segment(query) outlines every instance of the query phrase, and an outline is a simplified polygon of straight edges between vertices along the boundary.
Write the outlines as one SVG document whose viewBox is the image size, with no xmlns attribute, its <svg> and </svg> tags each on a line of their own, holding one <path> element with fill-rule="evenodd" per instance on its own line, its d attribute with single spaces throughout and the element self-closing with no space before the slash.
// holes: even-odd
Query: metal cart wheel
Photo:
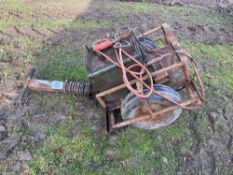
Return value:
<svg viewBox="0 0 233 175">
<path fill-rule="evenodd" d="M 172 105 L 171 102 L 170 102 L 163 98 L 157 95 L 153 94 L 149 96 L 149 97 L 145 99 L 146 103 L 139 99 L 138 97 L 131 93 L 129 93 L 124 99 L 121 106 L 121 113 L 123 120 L 127 120 L 149 114 L 148 113 L 148 105 L 150 105 L 150 110 L 151 108 L 153 112 L 157 112 L 163 110 L 163 109 Z M 138 122 L 133 123 L 132 126 L 138 128 L 149 130 L 155 129 L 166 126 L 174 122 L 180 115 L 182 111 L 182 109 L 181 108 L 177 108 L 173 110 L 160 115 L 152 119 L 149 119 Z M 158 92 L 169 97 L 177 102 L 181 102 L 181 96 L 172 88 L 168 86 L 158 84 L 154 84 L 154 90 Z"/>
</svg>

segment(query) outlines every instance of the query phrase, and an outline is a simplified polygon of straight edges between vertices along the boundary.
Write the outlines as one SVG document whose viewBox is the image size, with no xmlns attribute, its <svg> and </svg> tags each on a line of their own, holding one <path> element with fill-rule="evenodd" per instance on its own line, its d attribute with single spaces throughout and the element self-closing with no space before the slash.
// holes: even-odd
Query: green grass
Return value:
<svg viewBox="0 0 233 175">
<path fill-rule="evenodd" d="M 169 23 L 173 23 L 175 21 L 179 21 L 181 24 L 186 25 L 205 25 L 214 27 L 218 27 L 222 28 L 223 26 L 229 28 L 233 27 L 233 22 L 232 17 L 224 18 L 222 16 L 218 15 L 218 13 L 212 10 L 204 10 L 186 7 L 170 6 L 166 6 L 150 3 L 139 3 L 136 2 L 132 3 L 110 3 L 102 4 L 102 3 L 97 7 L 101 8 L 105 8 L 111 10 L 115 10 L 120 14 L 123 16 L 126 15 L 135 15 L 133 14 L 142 15 L 142 17 L 145 13 L 149 13 L 158 20 L 162 22 L 161 23 L 165 22 Z"/>
<path fill-rule="evenodd" d="M 65 9 L 69 11 L 70 10 L 83 10 L 81 11 L 88 9 L 91 4 L 89 3 L 93 2 L 91 0 L 87 0 L 83 1 L 84 0 L 79 0 L 75 1 L 75 3 L 72 1 L 66 0 L 68 1 L 52 2 L 45 2 L 47 3 L 40 2 L 35 3 L 37 4 L 35 5 L 40 6 L 41 9 L 46 10 L 63 9 L 63 10 Z"/>
<path fill-rule="evenodd" d="M 192 139 L 185 138 L 191 134 L 187 130 L 189 116 L 186 112 L 181 116 L 177 122 L 165 128 L 149 132 L 129 127 L 126 131 L 122 130 L 114 134 L 108 135 L 102 127 L 102 131 L 96 132 L 91 129 L 93 125 L 93 119 L 87 118 L 84 120 L 80 118 L 79 113 L 75 108 L 75 102 L 67 97 L 68 98 L 62 98 L 64 103 L 71 107 L 69 110 L 69 114 L 73 118 L 58 125 L 53 130 L 49 132 L 46 140 L 40 144 L 40 147 L 32 150 L 34 155 L 33 159 L 29 162 L 30 170 L 30 174 L 46 174 L 51 171 L 56 173 L 79 174 L 121 174 L 125 175 L 130 174 L 147 174 L 154 171 L 160 174 L 173 174 L 178 170 L 179 145 L 175 146 L 171 144 L 172 142 L 176 143 L 177 141 L 183 148 L 187 148 L 185 154 L 189 154 L 188 148 L 192 143 Z M 45 97 L 40 100 L 42 102 L 41 107 L 46 106 L 50 107 L 49 112 L 58 110 L 60 105 L 61 97 L 56 99 L 51 95 L 42 95 Z M 73 137 L 69 136 L 73 125 L 78 129 L 78 134 Z M 46 103 L 45 98 L 49 98 Z M 51 108 L 54 105 L 56 109 Z M 46 111 L 42 110 L 42 112 L 48 112 Z"/>
<path fill-rule="evenodd" d="M 67 3 L 61 2 L 56 3 L 52 2 L 48 3 L 21 3 L 23 2 L 18 0 L 14 0 L 3 4 L 2 9 L 0 6 L 0 13 L 2 10 L 3 16 L 0 22 L 0 31 L 15 26 L 19 28 L 30 28 L 31 26 L 36 27 L 47 29 L 48 28 L 56 30 L 62 28 L 78 28 L 85 29 L 106 28 L 106 26 L 110 26 L 110 22 L 106 20 L 102 20 L 98 22 L 95 21 L 78 19 L 73 22 L 75 16 L 72 18 L 65 17 L 67 18 L 62 17 L 58 19 L 49 19 L 49 17 L 46 17 L 44 12 L 50 10 L 51 12 L 54 10 L 58 12 L 65 9 L 67 11 L 60 13 L 66 13 L 69 9 L 71 10 L 73 9 L 76 13 L 86 9 L 88 6 L 88 1 L 78 3 L 68 2 Z M 16 17 L 18 15 L 21 17 Z"/>
<path fill-rule="evenodd" d="M 186 111 L 174 124 L 158 131 L 148 132 L 129 128 L 125 131 L 118 132 L 112 137 L 116 137 L 114 143 L 109 144 L 109 139 L 105 132 L 101 132 L 99 137 L 90 129 L 90 123 L 81 122 L 79 126 L 80 132 L 78 136 L 72 139 L 68 138 L 71 122 L 59 125 L 43 143 L 42 147 L 36 151 L 36 157 L 30 162 L 31 174 L 42 174 L 48 172 L 51 166 L 57 172 L 68 172 L 72 174 L 76 173 L 81 174 L 143 174 L 155 171 L 161 174 L 172 174 L 178 170 L 178 157 L 182 154 L 188 155 L 192 153 L 188 148 L 194 143 L 188 128 L 189 115 Z M 228 64 L 223 71 L 220 63 L 232 60 L 232 46 L 226 45 L 208 45 L 201 43 L 182 43 L 182 46 L 191 52 L 198 62 L 206 64 L 211 64 L 211 66 L 208 65 L 208 74 L 213 74 L 217 79 L 210 80 L 204 74 L 203 77 L 206 83 L 210 83 L 213 81 L 218 81 L 223 82 L 224 86 L 229 87 L 233 87 L 226 80 L 225 74 L 232 71 L 232 65 Z M 41 76 L 55 77 L 61 80 L 73 75 L 65 71 L 73 71 L 68 69 L 80 58 L 79 53 L 75 53 L 71 51 L 62 51 L 58 46 L 53 49 L 49 49 L 48 54 L 52 56 L 42 69 L 46 70 Z M 210 133 L 207 126 L 208 124 L 204 111 L 208 109 L 203 109 L 195 115 L 197 116 L 198 130 L 201 136 L 209 137 Z M 58 148 L 62 150 L 59 156 L 56 156 L 54 152 Z M 78 79 L 79 70 L 73 76 L 74 79 Z M 73 113 L 74 118 L 78 118 L 76 110 Z M 178 142 L 182 147 L 171 144 Z M 109 150 L 113 152 L 109 159 Z M 232 82 L 232 77 L 228 76 L 230 82 Z M 61 71 L 63 73 L 56 72 L 56 69 Z M 212 106 L 212 101 L 207 104 Z M 98 167 L 98 172 L 94 167 Z"/>
<path fill-rule="evenodd" d="M 6 63 L 3 67 L 3 71 L 1 74 L 1 78 L 3 79 L 7 79 L 12 73 L 20 70 L 23 74 L 27 72 L 27 71 L 23 69 L 27 65 L 32 63 L 35 62 L 36 58 L 36 53 L 40 52 L 41 47 L 42 49 L 42 44 L 38 42 L 34 41 L 34 42 L 28 38 L 27 37 L 19 36 L 21 37 L 16 37 L 12 39 L 10 44 L 6 44 L 0 45 L 0 61 L 2 61 Z M 16 66 L 18 70 L 16 70 Z"/>
<path fill-rule="evenodd" d="M 1 4 L 0 9 L 3 10 L 4 10 L 5 14 L 9 12 L 14 14 L 22 12 L 26 12 L 27 13 L 32 14 L 36 11 L 35 10 L 39 8 L 39 6 L 37 6 L 34 4 L 26 3 L 22 3 L 22 1 L 18 0 L 8 0 L 6 1 L 1 1 Z"/>
<path fill-rule="evenodd" d="M 179 159 L 182 154 L 189 155 L 191 151 L 190 147 L 193 143 L 192 137 L 188 127 L 190 116 L 188 112 L 184 112 L 180 118 L 173 124 L 165 128 L 149 132 L 136 129 L 129 127 L 112 135 L 107 135 L 103 127 L 97 132 L 92 130 L 95 118 L 91 117 L 82 118 L 77 103 L 83 100 L 76 102 L 72 97 L 59 94 L 32 93 L 40 112 L 50 115 L 55 112 L 60 113 L 65 105 L 68 109 L 67 115 L 72 115 L 72 120 L 68 120 L 55 126 L 50 126 L 47 132 L 48 137 L 35 148 L 31 148 L 33 155 L 33 159 L 28 162 L 30 169 L 30 174 L 48 174 L 52 172 L 57 174 L 148 174 L 153 171 L 159 174 L 173 175 L 179 169 Z M 9 1 L 0 7 L 3 17 L 0 22 L 0 30 L 4 30 L 14 25 L 21 28 L 27 28 L 32 26 L 46 29 L 50 28 L 55 30 L 64 28 L 71 29 L 106 29 L 117 25 L 111 21 L 92 18 L 87 20 L 79 18 L 73 21 L 73 19 L 44 19 L 44 15 L 33 17 L 32 14 L 41 14 L 41 10 L 78 10 L 82 11 L 88 8 L 93 9 L 116 10 L 123 19 L 127 15 L 142 15 L 146 13 L 150 13 L 163 22 L 172 22 L 175 20 L 179 20 L 186 25 L 201 24 L 216 27 L 232 27 L 232 21 L 226 26 L 229 20 L 219 16 L 213 11 L 206 11 L 183 7 L 166 7 L 159 5 L 143 3 L 111 3 L 91 4 L 87 1 L 83 3 L 61 2 L 54 3 L 50 2 L 42 3 L 22 3 L 22 1 Z M 36 76 L 43 79 L 73 80 L 86 79 L 87 73 L 82 62 L 83 56 L 83 51 L 73 46 L 65 47 L 59 44 L 43 47 L 42 43 L 36 42 L 24 37 L 16 37 L 11 43 L 0 46 L 0 58 L 5 59 L 14 58 L 14 65 L 9 63 L 0 74 L 0 79 L 3 79 L 15 71 L 16 66 L 23 66 L 24 71 L 28 68 L 27 65 L 32 63 L 41 64 L 39 67 L 39 72 Z M 191 43 L 183 42 L 181 45 L 191 52 L 198 63 L 202 63 L 206 66 L 207 74 L 202 74 L 205 84 L 211 87 L 217 82 L 222 83 L 224 87 L 233 89 L 233 46 L 227 45 L 209 45 L 202 43 Z M 205 112 L 209 109 L 216 108 L 223 100 L 221 95 L 216 90 L 211 93 L 219 98 L 215 107 L 212 100 L 208 100 L 206 108 L 200 110 L 193 116 L 197 116 L 198 130 L 203 137 L 208 136 L 207 117 Z M 77 135 L 73 137 L 70 136 L 70 131 L 74 125 L 79 130 Z M 26 14 L 21 20 L 13 16 L 8 14 L 8 12 L 15 14 L 25 13 Z M 18 47 L 22 52 L 21 54 L 16 54 L 11 50 Z M 88 39 L 86 43 L 92 43 Z M 45 123 L 46 127 L 50 125 Z"/>
<path fill-rule="evenodd" d="M 68 137 L 71 124 L 72 123 L 68 122 L 61 125 L 53 131 L 53 133 L 44 141 L 43 146 L 36 151 L 36 156 L 29 162 L 31 167 L 30 174 L 45 174 L 52 169 L 57 173 L 78 174 L 142 174 L 149 173 L 153 170 L 162 174 L 173 174 L 177 169 L 178 165 L 176 156 L 173 149 L 159 142 L 156 137 L 156 132 L 138 131 L 140 130 L 130 129 L 117 133 L 114 144 L 109 145 L 109 138 L 104 133 L 97 139 L 93 131 L 85 128 L 85 123 L 80 127 L 76 126 L 81 130 L 77 137 L 71 138 Z M 109 155 L 109 150 L 115 151 L 112 155 Z M 163 138 L 165 143 L 170 139 Z"/>
<path fill-rule="evenodd" d="M 100 29 L 108 28 L 111 26 L 116 26 L 116 25 L 106 20 L 102 20 L 98 21 L 94 20 L 87 20 L 77 19 L 73 21 L 72 19 L 60 19 L 56 20 L 52 19 L 46 19 L 35 17 L 37 18 L 27 17 L 20 19 L 14 17 L 10 17 L 6 19 L 0 21 L 0 30 L 3 30 L 14 27 L 15 26 L 22 29 L 33 27 L 36 28 L 46 29 L 50 29 L 57 30 L 62 28 L 71 29 Z"/>
<path fill-rule="evenodd" d="M 113 27 L 117 25 L 115 24 L 114 24 L 107 20 L 102 20 L 98 21 L 94 20 L 83 20 L 80 19 L 76 20 L 71 23 L 67 27 L 67 28 L 72 29 L 105 29 L 111 27 L 109 26 Z"/>
<path fill-rule="evenodd" d="M 79 49 L 75 50 L 71 49 L 65 49 L 64 50 L 62 46 L 53 46 L 49 48 L 44 50 L 45 54 L 44 53 L 43 57 L 48 59 L 46 63 L 41 67 L 39 73 L 39 77 L 41 77 L 47 79 L 68 80 L 74 80 L 85 79 L 87 74 L 85 67 L 83 65 L 83 59 L 82 61 L 83 56 L 82 53 L 80 53 Z"/>
<path fill-rule="evenodd" d="M 184 7 L 168 6 L 164 6 L 156 4 L 144 3 L 94 3 L 87 1 L 80 3 L 66 2 L 68 3 L 60 2 L 56 3 L 52 2 L 46 3 L 23 3 L 17 0 L 18 1 L 10 1 L 2 6 L 3 17 L 0 23 L 0 30 L 6 29 L 15 26 L 25 28 L 32 26 L 36 27 L 56 29 L 63 28 L 84 28 L 88 29 L 105 28 L 108 26 L 118 25 L 106 20 L 102 19 L 99 23 L 94 20 L 79 20 L 81 19 L 75 20 L 73 24 L 71 19 L 64 18 L 58 19 L 45 19 L 48 17 L 44 16 L 43 11 L 50 10 L 65 10 L 84 11 L 88 8 L 89 9 L 94 9 L 98 8 L 110 10 L 116 10 L 119 15 L 123 16 L 128 15 L 129 10 L 131 15 L 139 14 L 140 15 L 144 15 L 141 13 L 150 13 L 162 22 L 171 23 L 178 20 L 183 24 L 187 25 L 206 25 L 214 27 L 220 27 L 225 26 L 231 28 L 233 25 L 232 18 L 226 19 L 220 16 L 215 12 L 211 10 L 203 10 Z M 9 15 L 8 12 L 12 14 L 24 14 L 22 18 L 18 18 L 12 15 Z"/>
<path fill-rule="evenodd" d="M 91 132 L 87 129 L 81 129 L 79 135 L 72 138 L 68 137 L 70 126 L 71 126 L 69 120 L 67 122 L 57 128 L 54 133 L 49 136 L 45 143 L 46 146 L 42 148 L 39 152 L 38 156 L 35 157 L 35 161 L 31 161 L 31 169 L 30 174 L 47 174 L 48 172 L 53 170 L 57 174 L 63 173 L 70 174 L 84 172 L 95 172 L 95 168 L 88 165 L 93 162 L 99 165 L 100 161 L 97 156 L 100 154 L 95 148 L 94 144 L 96 140 L 93 132 Z"/>
<path fill-rule="evenodd" d="M 188 50 L 190 51 L 195 59 L 206 67 L 207 71 L 206 73 L 202 75 L 204 79 L 207 83 L 214 83 L 219 82 L 223 83 L 226 88 L 230 88 L 232 91 L 233 89 L 233 46 L 229 45 L 209 45 L 202 43 L 183 43 L 182 46 Z"/>
<path fill-rule="evenodd" d="M 84 10 L 89 7 L 90 0 L 82 1 L 84 0 L 79 0 L 74 3 L 73 1 L 69 1 L 51 2 L 47 2 L 45 3 L 40 1 L 31 3 L 32 2 L 23 2 L 20 0 L 8 0 L 1 2 L 0 10 L 1 9 L 5 11 L 5 13 L 10 12 L 14 14 L 21 13 L 23 12 L 27 14 L 34 14 L 44 10 L 52 10 L 56 9 L 61 10 L 74 10 L 72 9 L 80 10 Z"/>
<path fill-rule="evenodd" d="M 60 19 L 56 20 L 52 19 L 46 19 L 35 17 L 37 18 L 27 17 L 20 19 L 13 17 L 6 18 L 8 19 L 4 19 L 0 21 L 0 30 L 2 30 L 16 26 L 18 28 L 24 29 L 25 28 L 30 28 L 31 26 L 36 28 L 47 29 L 51 29 L 55 30 L 63 28 L 72 29 L 90 29 L 107 28 L 113 25 L 112 23 L 106 20 L 102 20 L 98 22 L 94 20 L 86 20 L 78 19 L 74 21 L 71 19 Z"/>
</svg>

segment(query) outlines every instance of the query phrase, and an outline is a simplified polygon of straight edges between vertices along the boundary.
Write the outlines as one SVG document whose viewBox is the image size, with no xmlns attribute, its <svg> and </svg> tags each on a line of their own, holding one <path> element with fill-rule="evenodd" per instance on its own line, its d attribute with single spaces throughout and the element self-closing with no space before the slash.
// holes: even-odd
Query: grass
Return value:
<svg viewBox="0 0 233 175">
<path fill-rule="evenodd" d="M 114 24 L 107 20 L 102 20 L 98 21 L 94 20 L 83 20 L 79 19 L 74 21 L 68 26 L 68 28 L 75 29 L 105 29 L 110 27 L 111 26 L 116 26 L 116 24 Z"/>
<path fill-rule="evenodd" d="M 204 65 L 205 65 L 207 73 L 203 74 L 203 77 L 205 81 L 206 79 L 206 83 L 214 83 L 219 82 L 223 83 L 224 87 L 229 88 L 233 91 L 233 76 L 232 78 L 233 72 L 233 46 L 229 45 L 209 45 L 202 43 L 184 43 L 181 45 L 192 53 L 193 57 L 200 63 Z"/>
<path fill-rule="evenodd" d="M 49 123 L 45 123 L 46 128 L 48 124 L 47 138 L 40 143 L 38 148 L 30 148 L 34 158 L 28 162 L 30 169 L 30 174 L 133 174 L 146 174 L 153 173 L 171 175 L 178 171 L 180 158 L 184 155 L 188 156 L 192 152 L 190 147 L 194 142 L 188 127 L 189 119 L 190 115 L 196 116 L 199 129 L 201 135 L 206 136 L 208 132 L 206 111 L 217 108 L 219 104 L 225 105 L 224 98 L 218 91 L 213 90 L 212 94 L 216 95 L 218 100 L 216 104 L 213 99 L 208 96 L 207 108 L 201 109 L 197 113 L 191 114 L 184 112 L 180 118 L 173 124 L 165 128 L 159 130 L 147 132 L 129 127 L 112 135 L 107 135 L 103 128 L 97 132 L 91 128 L 95 125 L 94 121 L 95 107 L 90 105 L 90 101 L 86 102 L 86 107 L 91 106 L 88 112 L 93 111 L 93 116 L 81 115 L 80 109 L 78 103 L 85 101 L 80 98 L 78 102 L 69 96 L 53 94 L 32 93 L 40 112 L 50 115 L 63 112 L 63 106 L 67 107 L 66 114 L 72 116 L 72 120 L 67 120 L 54 126 L 49 126 Z M 20 1 L 9 1 L 1 7 L 3 17 L 0 22 L 0 30 L 4 30 L 14 25 L 21 28 L 27 28 L 32 26 L 46 29 L 50 28 L 54 30 L 65 28 L 70 29 L 107 29 L 111 27 L 115 27 L 112 21 L 96 19 L 94 17 L 87 20 L 79 18 L 75 20 L 71 19 L 44 19 L 44 15 L 32 17 L 32 14 L 41 14 L 41 10 L 75 10 L 83 11 L 91 6 L 90 9 L 113 10 L 117 10 L 122 18 L 130 13 L 132 15 L 150 13 L 161 21 L 171 22 L 178 19 L 186 25 L 198 24 L 219 27 L 223 26 L 232 27 L 232 23 L 226 26 L 229 21 L 220 16 L 216 16 L 216 12 L 182 7 L 171 7 L 141 3 L 115 3 L 87 4 L 90 2 L 80 3 L 74 3 L 70 1 L 54 3 L 50 2 L 42 3 L 23 3 Z M 61 44 L 56 44 L 44 47 L 42 43 L 34 41 L 25 37 L 16 37 L 8 44 L 0 45 L 0 56 L 1 60 L 13 57 L 16 65 L 7 63 L 0 75 L 0 79 L 5 79 L 12 74 L 18 66 L 22 66 L 22 69 L 26 70 L 29 64 L 41 63 L 37 77 L 45 79 L 72 80 L 86 79 L 87 73 L 82 62 L 83 52 L 81 49 L 70 46 L 65 47 Z M 213 89 L 214 84 L 220 82 L 224 89 L 233 89 L 233 61 L 232 56 L 233 46 L 227 45 L 209 45 L 202 43 L 191 43 L 183 42 L 182 46 L 191 52 L 198 63 L 203 64 L 206 68 L 207 73 L 202 74 L 205 84 Z M 21 20 L 9 14 L 9 12 L 15 14 L 26 14 Z M 78 129 L 77 135 L 71 137 L 71 131 L 74 127 Z M 17 48 L 21 50 L 21 54 L 16 54 L 11 50 Z M 87 40 L 87 44 L 93 41 Z"/>
<path fill-rule="evenodd" d="M 15 26 L 19 28 L 30 28 L 31 26 L 36 27 L 47 29 L 47 28 L 55 30 L 62 28 L 73 28 L 88 29 L 103 28 L 110 25 L 109 21 L 104 20 L 98 21 L 100 22 L 81 20 L 83 19 L 73 21 L 75 16 L 68 19 L 66 17 L 62 17 L 58 19 L 51 19 L 46 16 L 48 10 L 52 11 L 55 10 L 61 13 L 65 13 L 70 10 L 74 10 L 77 15 L 88 7 L 89 1 L 84 1 L 78 2 L 74 4 L 72 1 L 64 3 L 65 2 L 60 2 L 56 3 L 52 2 L 44 3 L 23 3 L 18 0 L 12 0 L 7 3 L 3 3 L 2 8 L 0 5 L 0 10 L 4 15 L 0 22 L 0 30 L 2 30 Z M 64 8 L 66 11 L 63 12 Z"/>
<path fill-rule="evenodd" d="M 68 0 L 64 2 L 65 1 L 55 2 L 45 2 L 47 3 L 41 2 L 32 2 L 34 3 L 28 2 L 23 2 L 20 0 L 6 0 L 8 1 L 1 2 L 1 9 L 5 11 L 5 13 L 10 12 L 14 14 L 21 13 L 23 12 L 27 14 L 34 14 L 40 12 L 38 11 L 48 10 L 61 9 L 71 10 L 75 9 L 80 10 L 86 10 L 88 7 L 90 2 L 92 1 L 88 0 L 83 1 L 83 0 L 76 1 L 76 3 L 75 3 L 71 0 L 72 1 Z"/>
<path fill-rule="evenodd" d="M 80 130 L 80 134 L 72 138 L 67 137 L 69 133 L 70 126 L 71 126 L 69 122 L 64 123 L 66 124 L 61 125 L 57 128 L 53 134 L 52 133 L 45 143 L 46 147 L 41 148 L 40 152 L 36 158 L 37 161 L 31 161 L 31 170 L 30 174 L 46 174 L 50 171 L 54 171 L 55 174 L 63 173 L 67 174 L 78 173 L 87 171 L 88 172 L 93 172 L 95 171 L 94 167 L 87 167 L 89 162 L 88 161 L 92 162 L 99 163 L 99 159 L 95 157 L 100 153 L 96 150 L 94 148 L 95 137 L 93 136 L 93 132 L 88 131 L 88 129 L 84 129 Z"/>
<path fill-rule="evenodd" d="M 68 122 L 61 125 L 53 131 L 53 132 L 46 140 L 43 144 L 43 146 L 36 151 L 36 155 L 30 163 L 31 170 L 29 174 L 47 174 L 52 168 L 55 173 L 82 174 L 144 174 L 153 171 L 159 172 L 165 174 L 172 174 L 176 171 L 178 166 L 174 151 L 168 147 L 159 142 L 156 137 L 157 133 L 153 132 L 140 131 L 133 129 L 128 129 L 127 132 L 123 131 L 124 132 L 117 133 L 116 140 L 113 145 L 109 145 L 109 138 L 103 135 L 97 139 L 93 131 L 84 127 L 86 126 L 79 127 L 80 131 L 77 137 L 71 138 L 68 137 L 71 124 Z M 169 126 L 172 130 L 178 126 Z M 169 141 L 165 137 L 164 142 Z M 109 152 L 112 152 L 110 156 Z"/>
<path fill-rule="evenodd" d="M 194 142 L 188 129 L 189 113 L 185 112 L 174 124 L 158 131 L 148 132 L 130 128 L 125 131 L 116 132 L 115 140 L 112 144 L 109 137 L 102 131 L 98 137 L 91 129 L 90 120 L 87 124 L 85 121 L 79 120 L 79 127 L 80 133 L 74 138 L 69 138 L 71 123 L 75 121 L 78 116 L 78 111 L 74 110 L 73 114 L 74 120 L 61 124 L 51 132 L 50 136 L 46 139 L 38 150 L 35 150 L 36 156 L 29 162 L 31 169 L 31 174 L 45 174 L 51 171 L 62 173 L 75 174 L 73 173 L 84 174 L 142 174 L 149 173 L 154 171 L 160 174 L 172 174 L 178 170 L 178 158 L 183 155 L 191 155 L 190 147 Z M 210 84 L 216 81 L 222 82 L 225 87 L 233 87 L 225 79 L 225 75 L 233 70 L 230 64 L 223 71 L 220 64 L 225 61 L 232 61 L 232 46 L 228 45 L 207 45 L 203 43 L 187 43 L 183 42 L 182 46 L 191 52 L 198 62 L 208 65 L 208 74 L 212 74 L 217 78 L 211 79 L 203 74 L 205 83 Z M 41 70 L 42 72 L 41 76 L 44 77 L 63 79 L 70 78 L 79 79 L 79 69 L 72 74 L 72 66 L 81 58 L 79 54 L 68 50 L 64 51 L 58 47 L 48 49 L 48 54 L 52 57 Z M 205 109 L 201 109 L 196 114 L 198 126 L 198 130 L 201 136 L 206 137 L 210 137 L 210 133 L 206 116 L 205 111 L 213 106 L 211 100 Z M 181 147 L 171 144 L 178 142 Z M 232 78 L 227 76 L 232 83 Z"/>
<path fill-rule="evenodd" d="M 0 30 L 2 30 L 16 26 L 18 28 L 19 28 L 23 29 L 32 27 L 36 28 L 47 29 L 51 29 L 56 30 L 61 28 L 76 29 L 91 29 L 106 28 L 113 24 L 106 20 L 102 20 L 98 22 L 93 20 L 94 21 L 88 21 L 80 19 L 78 19 L 74 21 L 71 19 L 55 19 L 57 20 L 51 19 L 41 19 L 37 17 L 35 18 L 30 17 L 26 17 L 21 19 L 13 18 L 15 17 L 10 17 L 10 18 L 2 20 L 1 19 L 0 26 Z"/>
<path fill-rule="evenodd" d="M 46 55 L 42 55 L 46 58 L 46 57 L 49 58 L 46 64 L 44 64 L 41 68 L 38 76 L 47 79 L 69 80 L 74 80 L 85 79 L 87 74 L 85 67 L 83 65 L 82 60 L 83 62 L 82 57 L 83 57 L 79 50 L 78 51 L 70 50 L 69 49 L 65 50 L 60 46 L 53 46 L 48 49 L 45 49 L 44 51 Z"/>
<path fill-rule="evenodd" d="M 2 10 L 3 18 L 0 22 L 0 31 L 10 27 L 13 25 L 18 27 L 27 28 L 31 26 L 37 27 L 57 29 L 62 28 L 82 28 L 89 29 L 104 28 L 115 24 L 103 19 L 99 22 L 93 21 L 78 20 L 72 23 L 73 18 L 67 19 L 68 18 L 54 19 L 49 19 L 45 15 L 44 11 L 49 10 L 64 11 L 60 13 L 65 13 L 67 12 L 63 10 L 74 10 L 78 16 L 78 12 L 82 12 L 88 8 L 92 9 L 96 9 L 100 8 L 110 10 L 115 10 L 123 16 L 127 15 L 130 10 L 131 15 L 145 13 L 143 12 L 150 13 L 162 22 L 166 22 L 170 23 L 174 21 L 179 20 L 182 24 L 187 25 L 206 25 L 214 27 L 221 27 L 223 26 L 231 28 L 233 25 L 232 18 L 224 19 L 215 12 L 210 10 L 203 10 L 184 7 L 168 6 L 157 5 L 148 3 L 92 3 L 91 1 L 87 1 L 74 4 L 72 1 L 69 1 L 64 4 L 64 2 L 60 2 L 56 3 L 52 2 L 42 3 L 37 2 L 32 4 L 28 3 L 23 3 L 18 0 L 14 0 L 7 3 L 3 3 Z M 16 18 L 15 15 L 19 15 L 24 14 L 24 16 Z M 9 13 L 14 14 L 14 15 L 9 15 Z"/>
<path fill-rule="evenodd" d="M 218 27 L 222 28 L 222 26 L 226 27 L 230 29 L 233 25 L 233 21 L 230 17 L 226 19 L 224 19 L 215 12 L 211 10 L 204 10 L 192 8 L 185 7 L 171 6 L 165 6 L 156 4 L 146 3 L 139 3 L 135 2 L 133 3 L 117 3 L 110 4 L 112 3 L 107 3 L 103 5 L 102 3 L 98 6 L 101 8 L 105 8 L 111 10 L 117 10 L 122 16 L 130 14 L 131 15 L 135 14 L 142 15 L 146 13 L 149 13 L 162 23 L 164 22 L 171 23 L 175 21 L 180 21 L 182 25 L 205 25 L 214 27 Z"/>
</svg>

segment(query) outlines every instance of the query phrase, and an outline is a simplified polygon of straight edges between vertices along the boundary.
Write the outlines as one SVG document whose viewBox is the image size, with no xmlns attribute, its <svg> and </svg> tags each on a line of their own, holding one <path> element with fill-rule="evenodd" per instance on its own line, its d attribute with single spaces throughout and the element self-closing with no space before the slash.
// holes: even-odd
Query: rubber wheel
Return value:
<svg viewBox="0 0 233 175">
<path fill-rule="evenodd" d="M 121 106 L 121 113 L 123 120 L 126 120 L 150 114 L 148 112 L 148 105 L 150 105 L 150 110 L 151 108 L 153 112 L 157 112 L 162 110 L 167 107 L 173 105 L 172 103 L 161 97 L 157 95 L 153 94 L 144 100 L 145 101 L 147 102 L 147 105 L 144 103 L 136 96 L 132 93 L 129 93 L 124 99 Z M 150 130 L 155 129 L 166 126 L 174 122 L 180 115 L 182 111 L 181 107 L 176 109 L 158 116 L 153 119 L 149 119 L 133 123 L 132 126 L 138 128 Z M 157 84 L 155 84 L 154 87 L 155 91 L 167 96 L 179 103 L 181 102 L 181 96 L 172 88 L 168 86 Z M 145 89 L 145 93 L 147 92 Z"/>
</svg>

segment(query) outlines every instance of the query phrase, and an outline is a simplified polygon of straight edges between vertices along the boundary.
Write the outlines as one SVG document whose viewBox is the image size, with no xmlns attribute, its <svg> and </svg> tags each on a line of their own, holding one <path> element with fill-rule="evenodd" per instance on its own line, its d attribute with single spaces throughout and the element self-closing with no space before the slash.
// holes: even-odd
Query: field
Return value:
<svg viewBox="0 0 233 175">
<path fill-rule="evenodd" d="M 180 3 L 170 3 L 174 1 L 153 1 L 147 2 L 76 0 L 20 0 L 0 0 L 0 161 L 0 174 L 29 174 L 33 175 L 48 174 L 118 174 L 178 175 L 189 174 L 229 175 L 233 173 L 233 43 L 233 14 L 227 5 L 218 7 L 218 2 L 213 0 L 203 1 L 176 1 Z M 205 85 L 206 99 L 205 104 L 200 109 L 193 111 L 184 111 L 179 119 L 170 126 L 156 130 L 148 131 L 133 128 L 129 126 L 109 134 L 105 131 L 105 114 L 101 107 L 94 101 L 85 97 L 75 97 L 71 95 L 55 93 L 32 92 L 24 105 L 17 104 L 14 99 L 22 88 L 28 70 L 32 67 L 36 67 L 36 77 L 41 79 L 74 80 L 87 79 L 87 73 L 83 64 L 83 55 L 85 44 L 91 46 L 92 42 L 107 32 L 126 26 L 134 27 L 139 26 L 147 30 L 157 26 L 165 22 L 170 24 L 182 46 L 190 52 L 198 63 L 198 69 L 201 74 Z"/>
</svg>

